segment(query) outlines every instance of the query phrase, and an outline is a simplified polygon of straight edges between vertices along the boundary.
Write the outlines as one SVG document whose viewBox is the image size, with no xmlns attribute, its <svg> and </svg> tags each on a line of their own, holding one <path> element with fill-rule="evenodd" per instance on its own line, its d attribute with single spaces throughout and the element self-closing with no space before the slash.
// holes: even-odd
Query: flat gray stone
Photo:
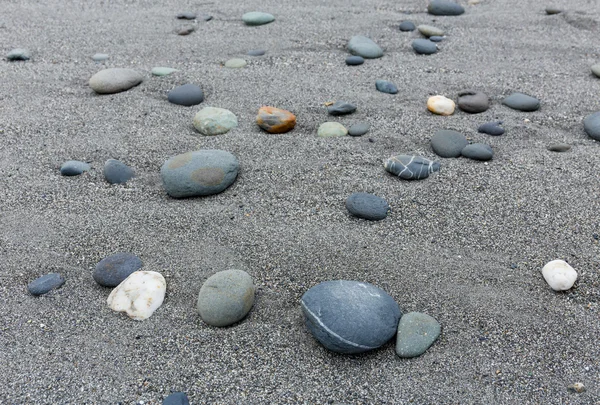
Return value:
<svg viewBox="0 0 600 405">
<path fill-rule="evenodd" d="M 217 273 L 208 278 L 202 286 L 199 293 L 197 303 L 197 309 L 203 321 L 210 325 L 221 327 L 228 326 L 237 322 L 244 318 L 253 306 L 255 294 L 255 288 L 251 276 L 247 273 L 241 270 L 225 270 Z"/>
<path fill-rule="evenodd" d="M 192 12 L 180 12 L 182 13 L 178 13 L 176 16 L 177 19 L 183 19 L 192 20 L 196 19 L 197 16 L 196 13 Z"/>
<path fill-rule="evenodd" d="M 395 84 L 391 82 L 384 80 L 376 80 L 376 89 L 381 92 L 389 94 L 397 94 L 398 90 Z"/>
<path fill-rule="evenodd" d="M 420 24 L 417 28 L 419 32 L 423 35 L 427 37 L 436 36 L 443 36 L 445 32 L 445 31 L 437 27 L 425 24 Z"/>
<path fill-rule="evenodd" d="M 461 5 L 449 0 L 431 0 L 428 6 L 428 12 L 433 15 L 440 16 L 457 16 L 463 14 L 465 10 Z"/>
<path fill-rule="evenodd" d="M 175 88 L 168 93 L 168 101 L 174 104 L 186 106 L 191 106 L 199 104 L 204 100 L 204 94 L 201 88 L 194 84 L 186 84 Z"/>
<path fill-rule="evenodd" d="M 547 148 L 549 151 L 562 153 L 571 150 L 572 146 L 568 144 L 564 143 L 554 143 L 549 145 L 548 144 Z"/>
<path fill-rule="evenodd" d="M 461 156 L 461 152 L 468 144 L 466 137 L 461 133 L 451 130 L 439 130 L 431 137 L 431 145 L 434 152 L 441 157 L 452 158 Z"/>
<path fill-rule="evenodd" d="M 370 127 L 370 123 L 357 123 L 352 125 L 348 131 L 348 135 L 353 136 L 361 136 L 365 134 L 369 131 Z"/>
<path fill-rule="evenodd" d="M 276 19 L 272 14 L 261 12 L 250 12 L 243 14 L 242 19 L 246 25 L 253 26 L 258 26 L 267 24 L 272 22 Z"/>
<path fill-rule="evenodd" d="M 87 163 L 84 162 L 71 160 L 72 161 L 67 161 L 62 164 L 60 170 L 61 175 L 66 176 L 75 176 L 80 175 L 87 171 L 91 170 L 91 166 Z"/>
<path fill-rule="evenodd" d="M 595 76 L 600 78 L 600 63 L 598 63 L 591 66 L 591 70 L 592 72 Z"/>
<path fill-rule="evenodd" d="M 491 122 L 485 123 L 483 124 L 478 127 L 478 132 L 483 133 L 494 136 L 498 136 L 504 134 L 505 130 L 501 127 L 502 121 L 493 121 L 495 122 Z"/>
<path fill-rule="evenodd" d="M 190 405 L 189 400 L 189 399 L 186 393 L 182 392 L 173 392 L 163 400 L 162 405 Z"/>
<path fill-rule="evenodd" d="M 521 93 L 516 92 L 505 98 L 502 103 L 507 106 L 513 109 L 526 112 L 529 112 L 538 110 L 540 106 L 540 100 L 531 96 Z"/>
<path fill-rule="evenodd" d="M 159 76 L 166 76 L 171 74 L 177 71 L 178 70 L 173 68 L 167 67 L 153 67 L 151 71 L 152 75 Z"/>
<path fill-rule="evenodd" d="M 405 180 L 419 180 L 427 178 L 432 173 L 440 170 L 440 163 L 415 155 L 399 155 L 387 159 L 384 163 L 384 168 L 389 172 Z"/>
<path fill-rule="evenodd" d="M 93 274 L 93 279 L 100 285 L 106 287 L 116 287 L 130 275 L 141 268 L 143 264 L 140 258 L 133 254 L 124 252 L 114 254 L 103 259 L 96 265 Z"/>
<path fill-rule="evenodd" d="M 470 90 L 460 91 L 457 103 L 458 107 L 463 111 L 474 114 L 484 112 L 489 108 L 489 97 L 485 94 L 481 92 Z"/>
<path fill-rule="evenodd" d="M 429 55 L 437 52 L 438 50 L 437 45 L 433 42 L 427 39 L 420 38 L 413 40 L 411 45 L 415 52 L 419 54 Z"/>
<path fill-rule="evenodd" d="M 407 32 L 414 31 L 416 28 L 415 24 L 411 21 L 402 21 L 404 22 L 400 23 L 399 28 L 400 31 Z"/>
<path fill-rule="evenodd" d="M 357 107 L 354 105 L 348 102 L 342 101 L 337 101 L 332 105 L 328 107 L 328 112 L 330 115 L 337 116 L 350 114 L 356 111 Z"/>
<path fill-rule="evenodd" d="M 45 294 L 54 289 L 58 288 L 63 285 L 65 281 L 64 278 L 57 273 L 51 273 L 40 277 L 28 284 L 28 290 L 31 295 L 37 296 Z"/>
<path fill-rule="evenodd" d="M 254 49 L 256 50 L 251 50 L 247 52 L 248 55 L 253 56 L 261 56 L 265 54 L 266 52 L 266 50 L 260 49 Z"/>
<path fill-rule="evenodd" d="M 121 184 L 125 183 L 132 178 L 135 177 L 135 173 L 133 169 L 121 162 L 114 159 L 110 159 L 105 162 L 103 174 L 108 183 L 113 184 Z"/>
<path fill-rule="evenodd" d="M 426 314 L 416 312 L 412 312 L 402 316 L 398 325 L 396 341 L 396 353 L 399 357 L 406 358 L 410 358 L 419 356 L 425 352 L 437 339 L 441 332 L 441 326 L 434 318 Z"/>
<path fill-rule="evenodd" d="M 360 56 L 353 55 L 348 57 L 347 57 L 345 61 L 347 65 L 354 66 L 363 64 L 365 60 L 364 58 Z"/>
<path fill-rule="evenodd" d="M 382 220 L 386 218 L 390 209 L 389 204 L 382 198 L 369 193 L 359 192 L 361 193 L 354 193 L 347 198 L 345 204 L 348 211 L 354 216 L 373 221 Z"/>
<path fill-rule="evenodd" d="M 592 138 L 600 142 L 600 111 L 591 114 L 585 117 L 583 121 L 584 127 L 585 132 Z"/>
<path fill-rule="evenodd" d="M 493 157 L 493 152 L 492 148 L 488 145 L 480 143 L 475 143 L 465 146 L 461 152 L 462 156 L 470 159 L 482 161 L 490 161 Z"/>
<path fill-rule="evenodd" d="M 106 60 L 109 59 L 109 54 L 97 53 L 92 56 L 92 59 L 97 62 L 101 62 Z"/>
<path fill-rule="evenodd" d="M 7 60 L 10 61 L 25 61 L 30 59 L 31 58 L 31 54 L 28 50 L 20 48 L 18 48 L 11 50 L 7 55 Z"/>
<path fill-rule="evenodd" d="M 369 37 L 358 35 L 351 38 L 347 46 L 350 53 L 360 56 L 366 59 L 371 59 L 378 58 L 383 56 L 383 50 L 373 41 Z"/>
<path fill-rule="evenodd" d="M 97 93 L 102 94 L 111 94 L 125 91 L 139 84 L 143 81 L 143 76 L 139 73 L 131 69 L 119 68 L 109 68 L 98 72 L 90 78 L 89 83 L 90 87 Z"/>
</svg>

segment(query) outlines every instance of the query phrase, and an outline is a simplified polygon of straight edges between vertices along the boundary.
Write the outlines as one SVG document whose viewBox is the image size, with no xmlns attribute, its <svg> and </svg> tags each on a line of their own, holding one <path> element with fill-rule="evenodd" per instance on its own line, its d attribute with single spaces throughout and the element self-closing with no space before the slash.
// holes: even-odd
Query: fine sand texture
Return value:
<svg viewBox="0 0 600 405">
<path fill-rule="evenodd" d="M 566 12 L 546 16 L 547 2 L 538 0 L 483 0 L 457 17 L 428 16 L 425 0 L 236 1 L 120 0 L 1 0 L 0 47 L 3 56 L 16 47 L 32 51 L 30 62 L 0 62 L 0 404 L 159 404 L 172 391 L 185 391 L 194 404 L 597 404 L 600 397 L 600 145 L 583 132 L 582 118 L 600 109 L 600 80 L 592 75 L 589 66 L 600 61 L 600 6 L 593 0 L 553 1 Z M 367 281 L 390 293 L 404 312 L 419 311 L 435 317 L 443 327 L 439 340 L 419 358 L 401 359 L 394 354 L 394 339 L 378 350 L 360 355 L 341 355 L 326 350 L 307 332 L 300 307 L 300 297 L 314 284 L 335 279 Z M 131 252 L 142 258 L 144 270 L 159 271 L 168 281 L 164 304 L 145 322 L 109 310 L 105 300 L 111 291 L 96 284 L 91 275 L 98 261 L 117 252 Z M 221 195 L 175 200 L 165 193 L 158 170 L 170 156 L 200 149 L 223 149 L 239 157 L 239 179 Z M 201 321 L 195 307 L 200 286 L 212 273 L 238 268 L 251 274 L 257 287 L 256 302 L 248 317 L 230 328 L 210 327 Z M 494 159 L 486 163 L 462 158 L 438 158 L 430 148 L 430 137 L 439 129 L 453 129 L 494 148 Z M 427 97 L 438 94 L 454 99 L 464 89 L 480 90 L 491 97 L 491 109 L 479 115 L 435 116 L 426 110 Z M 440 161 L 442 170 L 421 181 L 404 181 L 384 171 L 383 160 L 398 154 L 415 154 Z M 131 68 L 145 75 L 144 82 L 127 92 L 97 96 L 87 84 L 91 75 L 107 67 Z M 193 130 L 192 117 L 204 106 L 227 108 L 237 115 L 240 126 L 225 135 L 206 137 Z M 343 202 L 353 192 L 370 192 L 388 200 L 392 211 L 384 221 L 370 222 L 349 216 Z M 447 36 L 434 56 L 416 55 L 409 44 L 420 34 L 399 32 L 397 24 L 406 19 L 443 28 Z M 295 130 L 278 136 L 261 131 L 254 119 L 263 104 L 285 109 L 298 116 Z M 572 290 L 560 294 L 550 289 L 540 273 L 544 264 L 553 259 L 565 259 L 580 273 Z M 347 40 L 358 34 L 368 35 L 386 51 L 384 56 L 357 66 L 345 66 Z M 317 138 L 317 127 L 325 121 L 371 123 L 371 132 L 361 137 Z M 186 83 L 198 84 L 207 95 L 201 106 L 185 107 L 167 102 L 167 91 Z M 108 185 L 102 173 L 104 162 L 113 157 L 134 168 L 138 176 L 124 185 Z M 59 272 L 67 281 L 61 288 L 38 298 L 27 293 L 27 283 L 48 272 Z M 501 100 L 516 90 L 540 98 L 542 108 L 530 114 L 503 107 Z M 197 30 L 186 37 L 174 33 L 183 23 L 174 16 L 183 11 L 211 14 L 213 21 L 197 21 Z M 62 177 L 58 168 L 67 160 L 88 161 L 94 169 L 78 177 Z M 270 12 L 277 20 L 265 26 L 246 27 L 240 18 L 248 11 Z M 328 117 L 325 103 L 338 100 L 354 103 L 358 110 L 350 116 Z M 479 124 L 502 119 L 506 133 L 498 138 L 476 132 Z M 375 91 L 376 79 L 392 80 L 400 90 L 395 96 Z M 225 60 L 243 57 L 249 62 L 244 69 L 225 69 Z M 152 76 L 149 71 L 157 65 L 180 70 L 167 77 Z M 554 153 L 545 148 L 556 141 L 573 145 L 568 153 Z M 111 55 L 105 63 L 96 63 L 90 57 L 97 52 Z M 248 49 L 267 48 L 264 57 L 246 56 Z M 569 392 L 568 384 L 584 383 L 585 393 Z"/>
</svg>

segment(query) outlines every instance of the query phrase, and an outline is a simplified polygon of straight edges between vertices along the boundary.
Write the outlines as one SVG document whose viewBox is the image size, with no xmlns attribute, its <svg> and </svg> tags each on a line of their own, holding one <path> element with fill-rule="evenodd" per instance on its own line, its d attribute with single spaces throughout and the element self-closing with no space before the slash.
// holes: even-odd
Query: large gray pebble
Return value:
<svg viewBox="0 0 600 405">
<path fill-rule="evenodd" d="M 140 258 L 133 254 L 129 253 L 116 253 L 101 260 L 96 266 L 93 273 L 94 280 L 100 285 L 106 287 L 116 287 L 130 275 L 142 267 L 142 262 Z"/>
<path fill-rule="evenodd" d="M 429 14 L 440 16 L 455 16 L 463 14 L 465 10 L 461 5 L 449 0 L 432 0 L 428 6 L 428 10 Z"/>
<path fill-rule="evenodd" d="M 527 112 L 535 111 L 539 109 L 540 105 L 540 100 L 534 97 L 521 93 L 516 92 L 507 97 L 503 100 L 503 104 L 513 109 L 522 111 Z"/>
<path fill-rule="evenodd" d="M 436 44 L 428 39 L 419 38 L 412 41 L 412 47 L 416 53 L 428 55 L 436 53 L 438 49 Z"/>
<path fill-rule="evenodd" d="M 103 172 L 106 179 L 108 183 L 113 184 L 121 184 L 125 183 L 129 180 L 135 176 L 134 170 L 125 164 L 117 160 L 113 159 L 108 159 L 105 163 Z"/>
<path fill-rule="evenodd" d="M 204 94 L 201 88 L 194 84 L 186 84 L 175 88 L 168 93 L 168 101 L 175 104 L 186 106 L 191 106 L 199 104 L 204 100 Z"/>
<path fill-rule="evenodd" d="M 424 353 L 437 339 L 441 332 L 441 326 L 434 318 L 426 314 L 417 312 L 412 312 L 402 316 L 399 323 L 396 341 L 396 352 L 399 357 L 408 358 L 416 357 Z"/>
<path fill-rule="evenodd" d="M 57 273 L 51 273 L 40 277 L 28 284 L 28 290 L 32 295 L 37 296 L 45 294 L 54 289 L 58 288 L 63 285 L 65 281 L 64 278 Z"/>
<path fill-rule="evenodd" d="M 440 163 L 436 161 L 432 161 L 422 157 L 414 155 L 399 155 L 387 159 L 384 163 L 384 168 L 389 172 L 405 180 L 418 180 L 427 178 L 432 173 L 440 170 Z"/>
<path fill-rule="evenodd" d="M 473 143 L 475 144 L 470 144 L 464 147 L 464 148 L 461 152 L 462 156 L 475 160 L 484 161 L 490 161 L 493 157 L 493 152 L 492 148 L 488 145 L 480 143 Z"/>
<path fill-rule="evenodd" d="M 373 41 L 370 38 L 360 35 L 351 38 L 347 45 L 348 49 L 353 55 L 357 55 L 362 57 L 368 59 L 378 58 L 383 56 L 383 50 Z"/>
<path fill-rule="evenodd" d="M 468 144 L 466 137 L 460 133 L 452 130 L 439 130 L 431 137 L 431 145 L 434 152 L 441 157 L 449 158 L 461 156 L 461 152 Z"/>
<path fill-rule="evenodd" d="M 131 69 L 121 68 L 108 68 L 110 69 L 101 70 L 90 78 L 89 83 L 90 87 L 97 93 L 102 94 L 109 94 L 121 92 L 129 89 L 139 84 L 143 81 L 143 76 L 139 73 Z"/>
<path fill-rule="evenodd" d="M 584 123 L 584 129 L 587 134 L 592 138 L 600 142 L 600 111 L 591 114 L 584 118 L 583 125 Z"/>
<path fill-rule="evenodd" d="M 386 218 L 390 209 L 389 204 L 382 198 L 369 193 L 359 192 L 361 193 L 354 193 L 347 198 L 345 204 L 348 211 L 354 216 L 365 219 L 375 221 L 381 220 Z"/>
<path fill-rule="evenodd" d="M 484 112 L 489 108 L 489 97 L 485 94 L 481 92 L 471 90 L 467 90 L 459 93 L 457 104 L 460 109 L 466 112 L 474 114 Z"/>
<path fill-rule="evenodd" d="M 247 273 L 241 270 L 225 270 L 217 273 L 208 278 L 202 286 L 198 296 L 197 309 L 203 321 L 210 325 L 222 327 L 230 325 L 237 322 L 246 316 L 254 304 L 255 292 L 255 288 L 251 276 Z"/>
<path fill-rule="evenodd" d="M 76 176 L 90 170 L 91 166 L 87 163 L 79 161 L 75 161 L 71 160 L 72 161 L 67 161 L 62 164 L 60 170 L 61 175 L 66 176 Z"/>
</svg>

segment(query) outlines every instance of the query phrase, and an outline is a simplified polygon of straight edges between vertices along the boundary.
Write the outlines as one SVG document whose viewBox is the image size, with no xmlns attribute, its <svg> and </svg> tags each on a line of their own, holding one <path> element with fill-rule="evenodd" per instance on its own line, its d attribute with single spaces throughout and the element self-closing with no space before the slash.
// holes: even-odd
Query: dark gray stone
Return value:
<svg viewBox="0 0 600 405">
<path fill-rule="evenodd" d="M 94 280 L 100 285 L 106 287 L 116 287 L 132 273 L 140 269 L 143 265 L 141 259 L 135 255 L 130 253 L 116 253 L 101 260 L 96 266 L 93 273 Z"/>
<path fill-rule="evenodd" d="M 105 162 L 104 171 L 104 175 L 106 180 L 111 184 L 121 184 L 125 183 L 129 180 L 135 176 L 134 170 L 120 161 L 114 159 L 110 159 Z"/>
<path fill-rule="evenodd" d="M 369 131 L 370 127 L 370 123 L 357 123 L 352 125 L 348 131 L 349 136 L 361 136 L 365 134 Z"/>
<path fill-rule="evenodd" d="M 381 220 L 386 218 L 390 209 L 389 204 L 382 198 L 372 194 L 363 192 L 359 193 L 354 193 L 348 197 L 345 203 L 347 210 L 354 216 L 365 219 L 375 221 Z"/>
<path fill-rule="evenodd" d="M 186 106 L 191 106 L 199 104 L 204 100 L 204 94 L 201 88 L 194 84 L 186 84 L 175 88 L 168 93 L 168 101 L 175 104 Z"/>
<path fill-rule="evenodd" d="M 551 6 L 547 6 L 549 7 L 546 7 L 545 11 L 547 15 L 553 15 L 561 13 L 563 10 L 556 7 Z"/>
<path fill-rule="evenodd" d="M 434 318 L 426 314 L 416 312 L 412 312 L 402 316 L 399 323 L 396 341 L 396 353 L 399 357 L 406 358 L 410 358 L 419 356 L 425 352 L 437 339 L 441 332 L 441 326 Z"/>
<path fill-rule="evenodd" d="M 85 172 L 90 170 L 91 166 L 87 163 L 79 161 L 75 161 L 71 160 L 72 161 L 67 161 L 62 164 L 60 170 L 61 175 L 66 176 L 75 176 L 80 175 Z"/>
<path fill-rule="evenodd" d="M 398 322 L 401 316 L 401 311 L 393 298 L 384 291 L 373 285 L 356 281 L 337 280 L 324 282 L 309 289 L 301 298 L 301 305 L 306 321 L 306 326 L 315 338 L 326 348 L 335 352 L 348 354 L 359 353 L 375 349 L 383 345 L 396 334 Z"/>
<path fill-rule="evenodd" d="M 354 105 L 350 103 L 343 101 L 337 101 L 332 105 L 328 107 L 328 112 L 330 115 L 337 116 L 343 115 L 350 114 L 356 111 L 357 107 Z"/>
<path fill-rule="evenodd" d="M 208 21 L 212 20 L 213 18 L 213 16 L 208 14 L 203 14 L 205 13 L 201 14 L 200 14 L 199 18 L 207 22 Z"/>
<path fill-rule="evenodd" d="M 430 36 L 429 39 L 430 41 L 435 42 L 441 42 L 444 38 L 441 36 L 433 35 L 435 36 Z"/>
<path fill-rule="evenodd" d="M 373 41 L 371 39 L 361 35 L 359 35 L 351 38 L 347 46 L 349 51 L 354 55 L 360 56 L 366 59 L 378 58 L 383 56 L 383 50 Z"/>
<path fill-rule="evenodd" d="M 556 144 L 551 144 L 546 147 L 550 151 L 562 153 L 560 152 L 566 152 L 572 149 L 571 145 L 564 143 L 554 143 Z"/>
<path fill-rule="evenodd" d="M 419 38 L 412 41 L 412 47 L 416 53 L 428 55 L 436 53 L 438 49 L 435 43 L 427 39 Z"/>
<path fill-rule="evenodd" d="M 255 295 L 255 288 L 251 276 L 247 273 L 241 270 L 225 270 L 217 273 L 208 278 L 202 286 L 198 295 L 197 305 L 197 309 L 203 321 L 210 325 L 221 327 L 232 325 L 245 317 L 253 306 Z"/>
<path fill-rule="evenodd" d="M 399 26 L 399 30 L 405 32 L 415 31 L 416 27 L 414 23 L 410 21 L 403 21 Z"/>
<path fill-rule="evenodd" d="M 521 93 L 516 92 L 507 97 L 503 100 L 503 104 L 513 109 L 526 112 L 529 112 L 538 110 L 540 106 L 540 100 L 531 96 Z"/>
<path fill-rule="evenodd" d="M 58 288 L 64 284 L 65 280 L 57 273 L 50 273 L 40 277 L 28 284 L 28 290 L 31 295 L 37 296 L 45 294 L 54 289 Z"/>
<path fill-rule="evenodd" d="M 251 56 L 261 56 L 265 54 L 266 52 L 266 50 L 261 49 L 257 49 L 255 50 L 249 50 L 247 54 Z"/>
<path fill-rule="evenodd" d="M 405 180 L 418 180 L 427 178 L 432 173 L 440 170 L 440 163 L 415 155 L 399 155 L 387 159 L 384 164 L 384 168 L 389 172 Z"/>
<path fill-rule="evenodd" d="M 177 19 L 183 19 L 192 20 L 196 19 L 197 16 L 196 13 L 190 12 L 181 12 L 183 13 L 178 13 L 176 16 Z"/>
<path fill-rule="evenodd" d="M 478 132 L 483 133 L 494 136 L 498 136 L 504 134 L 505 130 L 501 127 L 502 121 L 494 121 L 496 122 L 491 122 L 485 123 L 483 124 L 478 127 Z"/>
<path fill-rule="evenodd" d="M 481 92 L 469 90 L 467 90 L 459 93 L 457 104 L 460 109 L 468 113 L 480 113 L 486 111 L 489 107 L 489 99 L 487 95 Z"/>
<path fill-rule="evenodd" d="M 162 405 L 190 405 L 190 403 L 187 394 L 183 392 L 174 392 L 167 397 L 163 400 Z"/>
<path fill-rule="evenodd" d="M 431 145 L 434 152 L 441 157 L 449 158 L 461 156 L 461 152 L 468 144 L 466 137 L 461 133 L 451 130 L 439 130 L 431 137 Z"/>
<path fill-rule="evenodd" d="M 584 127 L 585 132 L 592 138 L 600 142 L 600 111 L 591 114 L 585 117 L 583 121 Z"/>
<path fill-rule="evenodd" d="M 356 66 L 354 65 L 359 65 L 363 64 L 365 60 L 363 57 L 354 55 L 352 56 L 347 57 L 345 61 L 347 65 L 351 65 Z"/>
<path fill-rule="evenodd" d="M 10 51 L 7 55 L 7 60 L 10 61 L 25 61 L 30 59 L 31 55 L 29 51 L 25 49 L 19 48 Z"/>
<path fill-rule="evenodd" d="M 381 92 L 390 94 L 394 94 L 398 93 L 398 90 L 395 84 L 385 80 L 377 80 L 376 83 L 376 89 Z"/>
<path fill-rule="evenodd" d="M 440 16 L 455 16 L 463 14 L 465 10 L 461 5 L 449 0 L 432 0 L 428 6 L 428 10 L 429 14 Z"/>
<path fill-rule="evenodd" d="M 176 29 L 176 33 L 179 35 L 183 36 L 188 35 L 192 33 L 196 30 L 196 27 L 192 25 L 184 25 L 186 26 L 182 26 Z"/>
<path fill-rule="evenodd" d="M 493 157 L 493 152 L 492 148 L 488 145 L 480 143 L 476 143 L 465 146 L 461 152 L 462 156 L 475 160 L 484 161 L 490 161 Z"/>
</svg>

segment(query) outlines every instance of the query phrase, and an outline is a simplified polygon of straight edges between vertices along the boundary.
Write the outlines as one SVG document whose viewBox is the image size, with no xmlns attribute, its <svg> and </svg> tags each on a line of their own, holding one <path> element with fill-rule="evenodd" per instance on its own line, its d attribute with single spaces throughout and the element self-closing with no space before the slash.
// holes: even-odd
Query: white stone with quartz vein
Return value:
<svg viewBox="0 0 600 405">
<path fill-rule="evenodd" d="M 107 300 L 109 307 L 113 310 L 119 312 L 126 312 L 129 317 L 136 320 L 143 320 L 149 318 L 162 304 L 165 296 L 166 288 L 166 282 L 164 278 L 160 273 L 152 271 L 136 271 L 131 274 L 112 291 Z"/>
</svg>

